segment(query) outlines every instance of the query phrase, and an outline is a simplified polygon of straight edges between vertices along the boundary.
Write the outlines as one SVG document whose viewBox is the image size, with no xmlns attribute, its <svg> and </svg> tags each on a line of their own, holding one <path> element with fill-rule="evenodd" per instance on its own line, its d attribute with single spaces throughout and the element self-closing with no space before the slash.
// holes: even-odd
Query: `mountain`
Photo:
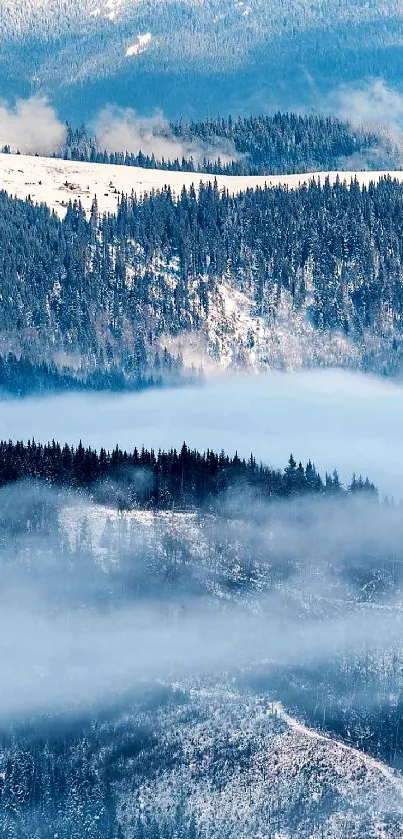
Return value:
<svg viewBox="0 0 403 839">
<path fill-rule="evenodd" d="M 357 0 L 346 4 L 333 0 L 317 3 L 293 0 L 281 4 L 259 0 L 236 2 L 232 0 L 170 0 L 166 2 L 143 0 L 134 3 L 123 0 L 86 0 L 82 3 L 59 0 L 12 1 L 1 11 L 0 34 L 2 41 L 0 80 L 5 98 L 44 92 L 59 109 L 63 118 L 87 119 L 109 102 L 149 114 L 160 108 L 168 117 L 190 116 L 314 106 L 318 108 L 334 90 L 344 85 L 361 86 L 366 79 L 383 78 L 388 85 L 401 89 L 399 68 L 403 19 L 399 2 L 389 0 L 373 5 Z"/>
<path fill-rule="evenodd" d="M 399 0 L 77 0 L 0 0 L 0 405 L 3 429 L 0 453 L 0 835 L 6 839 L 400 839 L 403 835 L 403 505 L 382 492 L 399 492 L 399 389 L 403 360 L 403 83 L 402 79 L 403 9 Z M 306 449 L 312 438 L 327 473 L 286 453 L 283 468 L 258 461 L 252 451 Z M 321 367 L 364 371 L 370 378 L 336 371 L 256 377 L 257 372 Z M 380 489 L 366 476 L 365 458 L 371 461 Z M 59 443 L 55 422 L 68 431 Z M 341 473 L 329 462 L 337 450 Z"/>
</svg>

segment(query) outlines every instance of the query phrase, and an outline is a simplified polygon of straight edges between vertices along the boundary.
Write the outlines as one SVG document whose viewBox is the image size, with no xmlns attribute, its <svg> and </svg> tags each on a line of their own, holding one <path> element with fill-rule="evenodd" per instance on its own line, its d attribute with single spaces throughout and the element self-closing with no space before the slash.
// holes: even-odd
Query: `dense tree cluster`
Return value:
<svg viewBox="0 0 403 839">
<path fill-rule="evenodd" d="M 40 479 L 59 486 L 91 489 L 101 482 L 100 492 L 107 498 L 117 499 L 122 506 L 144 506 L 158 508 L 183 508 L 204 507 L 231 489 L 248 490 L 265 500 L 310 494 L 332 493 L 344 494 L 336 471 L 323 481 L 310 460 L 304 469 L 301 463 L 297 464 L 292 455 L 284 471 L 275 470 L 258 463 L 252 454 L 248 460 L 241 459 L 236 453 L 232 458 L 223 451 L 219 455 L 210 450 L 202 454 L 183 445 L 180 451 L 173 449 L 167 452 L 134 448 L 133 452 L 122 451 L 118 446 L 111 452 L 101 449 L 99 453 L 90 447 L 61 445 L 55 441 L 45 445 L 32 441 L 26 443 L 0 442 L 0 486 L 25 479 Z M 362 492 L 376 496 L 377 492 L 371 481 L 354 477 L 348 492 Z"/>
<path fill-rule="evenodd" d="M 90 219 L 86 218 L 80 203 L 70 204 L 62 222 L 44 206 L 12 199 L 0 192 L 0 356 L 28 357 L 34 364 L 54 361 L 60 368 L 60 356 L 71 359 L 69 369 L 86 373 L 117 370 L 134 386 L 143 386 L 144 381 L 167 382 L 196 375 L 183 369 L 181 354 L 168 349 L 170 337 L 203 330 L 215 294 L 223 280 L 249 296 L 253 316 L 263 316 L 271 328 L 284 300 L 291 301 L 294 312 L 301 312 L 317 330 L 332 330 L 347 338 L 360 354 L 360 362 L 366 369 L 395 371 L 400 363 L 402 335 L 403 185 L 388 178 L 362 189 L 357 183 L 313 183 L 295 190 L 278 188 L 250 189 L 233 197 L 213 184 L 183 190 L 176 198 L 169 188 L 141 197 L 121 195 L 117 215 L 100 216 L 95 201 Z M 381 343 L 389 360 L 385 369 L 366 349 L 368 336 L 374 345 Z M 226 322 L 220 324 L 225 335 Z"/>
<path fill-rule="evenodd" d="M 221 164 L 218 170 L 232 174 L 267 174 L 335 170 L 349 166 L 354 157 L 356 162 L 361 158 L 361 165 L 371 167 L 371 154 L 375 155 L 372 163 L 380 162 L 379 152 L 380 138 L 375 131 L 354 128 L 350 123 L 331 117 L 278 112 L 272 116 L 262 115 L 201 121 L 176 123 L 171 126 L 173 136 L 189 142 L 196 141 L 219 149 L 221 141 L 224 150 L 233 147 L 238 158 L 228 165 Z M 391 144 L 384 144 L 382 152 L 385 164 L 396 160 L 396 151 Z M 214 171 L 214 163 L 206 163 Z"/>
<path fill-rule="evenodd" d="M 334 118 L 315 115 L 302 116 L 291 113 L 277 113 L 273 116 L 261 115 L 246 117 L 212 119 L 189 123 L 182 121 L 155 129 L 157 146 L 159 138 L 178 141 L 178 148 L 184 145 L 194 149 L 197 156 L 179 157 L 169 160 L 156 158 L 154 154 L 145 154 L 140 147 L 136 153 L 125 150 L 106 152 L 94 136 L 93 138 L 84 125 L 77 130 L 68 124 L 65 144 L 60 153 L 65 159 L 186 171 L 201 171 L 216 174 L 246 175 L 251 174 L 269 174 L 335 170 L 348 167 L 395 168 L 400 158 L 392 143 L 381 139 L 375 131 L 356 129 L 347 122 Z"/>
<path fill-rule="evenodd" d="M 173 356 L 158 339 L 166 327 L 166 332 L 177 331 L 180 317 L 179 300 L 177 306 L 168 285 L 162 281 L 154 288 L 154 276 L 150 270 L 139 270 L 136 282 L 129 283 L 129 267 L 124 263 L 125 243 L 107 233 L 109 223 L 107 218 L 101 220 L 99 228 L 104 228 L 105 236 L 86 217 L 80 205 L 70 206 L 62 223 L 47 207 L 12 199 L 0 192 L 0 327 L 2 364 L 0 370 L 2 388 L 14 392 L 48 388 L 53 375 L 51 363 L 56 361 L 61 351 L 75 360 L 61 365 L 59 360 L 56 387 L 62 386 L 62 378 L 68 374 L 75 379 L 74 387 L 119 388 L 127 386 L 140 389 L 147 386 L 195 380 L 196 370 L 184 370 L 180 354 Z M 36 372 L 26 369 L 26 358 L 36 366 Z M 163 312 L 168 320 L 159 323 Z M 22 377 L 25 372 L 28 380 L 25 385 Z M 45 362 L 46 370 L 37 368 Z"/>
<path fill-rule="evenodd" d="M 173 197 L 169 188 L 141 200 L 122 200 L 116 219 L 116 234 L 125 231 L 125 239 L 132 238 L 142 246 L 148 257 L 162 253 L 168 261 L 174 255 L 179 256 L 184 307 L 189 310 L 190 281 L 200 276 L 199 294 L 201 306 L 208 307 L 209 291 L 215 278 L 229 276 L 238 287 L 246 288 L 252 293 L 258 314 L 275 315 L 283 293 L 289 293 L 297 309 L 307 302 L 313 322 L 319 328 L 327 327 L 362 336 L 366 329 L 376 331 L 392 325 L 400 332 L 402 311 L 403 219 L 403 186 L 386 177 L 377 184 L 361 188 L 355 180 L 350 184 L 338 182 L 331 186 L 327 179 L 322 185 L 315 182 L 296 190 L 278 188 L 250 189 L 236 196 L 218 190 L 216 185 L 200 185 L 198 192 L 183 190 L 178 200 Z"/>
<path fill-rule="evenodd" d="M 67 367 L 60 368 L 53 362 L 34 363 L 26 356 L 17 357 L 10 352 L 6 358 L 0 357 L 0 396 L 22 397 L 34 394 L 40 394 L 70 391 L 140 391 L 149 388 L 161 388 L 168 383 L 171 387 L 175 384 L 193 384 L 201 381 L 201 372 L 184 374 L 177 362 L 175 366 L 178 378 L 174 380 L 166 377 L 168 371 L 162 365 L 159 371 L 154 373 L 125 375 L 123 371 L 113 364 L 106 370 L 98 369 L 88 372 L 84 370 L 74 372 Z M 172 374 L 172 366 L 169 372 Z"/>
</svg>

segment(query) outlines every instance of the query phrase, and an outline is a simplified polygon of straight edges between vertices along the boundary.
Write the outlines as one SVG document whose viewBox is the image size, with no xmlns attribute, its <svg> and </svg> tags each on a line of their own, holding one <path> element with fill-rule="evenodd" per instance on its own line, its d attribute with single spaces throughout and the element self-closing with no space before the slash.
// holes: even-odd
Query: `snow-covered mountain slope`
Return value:
<svg viewBox="0 0 403 839">
<path fill-rule="evenodd" d="M 181 0 L 181 7 L 196 18 L 203 14 L 209 20 L 214 16 L 218 24 L 223 17 L 233 24 L 237 21 L 258 20 L 274 29 L 282 22 L 286 26 L 295 25 L 306 29 L 319 23 L 329 23 L 329 14 L 336 20 L 361 21 L 372 18 L 384 19 L 397 14 L 402 10 L 397 0 L 384 0 L 376 5 L 374 9 L 358 0 L 345 4 L 335 0 L 324 0 L 319 4 L 315 5 L 305 0 L 288 0 L 279 7 L 277 3 L 264 0 L 249 0 L 245 3 L 234 0 L 215 0 L 207 4 L 202 0 Z M 174 0 L 84 0 L 80 2 L 72 0 L 8 0 L 0 21 L 0 31 L 8 33 L 35 31 L 39 33 L 45 31 L 50 24 L 62 29 L 72 23 L 92 19 L 104 19 L 117 23 L 123 19 L 134 18 L 145 13 L 157 15 L 163 5 L 168 8 L 177 5 Z"/>
<path fill-rule="evenodd" d="M 186 790 L 186 807 L 194 816 L 199 835 L 219 839 L 224 836 L 246 839 L 270 835 L 287 839 L 371 839 L 399 839 L 403 830 L 403 778 L 378 761 L 304 726 L 286 712 L 280 703 L 270 701 L 270 697 L 238 693 L 234 687 L 201 685 L 189 686 L 183 693 L 191 700 L 194 714 L 193 721 L 188 706 L 178 708 L 164 721 L 167 749 L 173 754 L 181 753 L 181 760 L 142 783 L 133 796 L 125 787 L 120 794 L 119 815 L 128 835 L 138 819 L 153 816 L 159 824 L 166 824 L 171 818 L 172 801 L 179 801 Z"/>
<path fill-rule="evenodd" d="M 179 817 L 185 821 L 192 815 L 197 837 L 248 839 L 270 835 L 290 839 L 399 839 L 403 830 L 403 776 L 379 760 L 335 738 L 308 726 L 287 711 L 272 690 L 260 693 L 239 688 L 236 679 L 194 678 L 166 685 L 167 692 L 174 690 L 173 702 L 143 710 L 140 719 L 143 727 L 152 726 L 156 733 L 155 743 L 136 758 L 121 758 L 119 783 L 116 787 L 117 810 L 124 837 L 132 836 L 139 823 L 149 824 L 153 820 L 160 826 L 172 824 L 178 813 L 173 811 L 172 802 L 182 802 L 184 808 Z M 179 564 L 185 556 L 188 568 L 194 563 L 205 569 L 200 578 L 206 582 L 209 565 L 209 535 L 214 527 L 214 516 L 203 517 L 196 513 L 180 513 L 136 511 L 121 515 L 110 509 L 85 503 L 62 507 L 60 521 L 72 547 L 85 522 L 85 530 L 95 556 L 105 570 L 117 567 L 118 557 L 111 546 L 119 544 L 118 553 L 130 543 L 132 556 L 149 544 L 153 545 L 153 562 L 165 564 L 167 553 L 180 544 L 183 553 L 174 553 Z M 248 596 L 245 587 L 221 588 L 216 580 L 207 586 L 214 599 L 240 602 L 255 614 L 268 569 L 263 562 L 259 572 L 257 564 L 253 592 Z M 301 612 L 319 607 L 301 586 L 294 586 L 290 580 L 276 584 L 277 597 L 289 598 Z M 137 726 L 139 720 L 129 711 L 114 726 L 113 748 L 119 740 L 121 730 Z M 229 553 L 219 556 L 235 580 L 240 566 L 230 560 L 228 533 L 222 534 L 222 521 L 219 530 Z M 108 725 L 103 725 L 103 734 L 108 754 Z M 234 544 L 240 549 L 239 534 L 236 530 Z M 309 590 L 313 580 L 306 580 Z"/>
<path fill-rule="evenodd" d="M 34 203 L 45 203 L 62 218 L 69 201 L 79 200 L 86 212 L 90 212 L 93 200 L 96 195 L 100 212 L 115 212 L 120 194 L 142 194 L 168 186 L 178 196 L 183 186 L 189 187 L 193 184 L 196 189 L 200 182 L 207 183 L 213 181 L 213 176 L 203 173 L 192 173 L 114 165 L 71 161 L 30 155 L 12 155 L 2 153 L 0 157 L 0 187 L 12 196 L 25 200 L 29 195 Z M 231 176 L 221 175 L 216 178 L 219 189 L 225 189 L 234 194 L 266 185 L 294 189 L 313 180 L 322 182 L 328 177 L 332 184 L 337 178 L 348 183 L 355 177 L 362 186 L 378 182 L 381 178 L 391 177 L 403 182 L 403 170 L 397 171 L 377 171 L 325 172 L 272 176 Z"/>
<path fill-rule="evenodd" d="M 200 281 L 207 283 L 207 275 L 189 278 L 189 299 L 193 300 L 186 329 L 171 329 L 169 320 L 163 319 L 158 326 L 159 346 L 166 347 L 174 358 L 180 353 L 186 366 L 193 364 L 208 370 L 210 366 L 223 368 L 263 370 L 269 368 L 289 369 L 307 365 L 364 367 L 379 371 L 396 370 L 399 360 L 394 349 L 394 341 L 400 343 L 400 334 L 385 308 L 381 327 L 366 326 L 358 342 L 353 328 L 349 330 L 326 328 L 317 329 L 310 314 L 314 293 L 309 267 L 306 272 L 304 299 L 297 307 L 288 288 L 283 288 L 281 294 L 266 311 L 257 309 L 253 289 L 253 257 L 249 258 L 244 269 L 234 272 L 231 268 L 220 274 L 209 288 L 208 306 L 201 306 L 199 294 Z M 184 187 L 212 180 L 207 174 L 177 172 L 92 163 L 81 163 L 41 157 L 3 154 L 0 158 L 0 189 L 23 200 L 29 195 L 33 202 L 44 202 L 62 218 L 69 201 L 78 200 L 88 215 L 96 195 L 99 212 L 115 213 L 120 194 L 145 194 L 168 185 L 177 196 Z M 150 258 L 137 242 L 129 242 L 126 250 L 125 275 L 126 289 L 130 290 L 136 278 L 142 278 L 149 269 L 164 285 L 153 284 L 153 295 L 164 295 L 167 300 L 181 285 L 181 272 L 178 255 L 157 252 Z M 261 177 L 218 176 L 218 188 L 236 193 L 267 184 L 292 190 L 313 178 L 334 181 L 338 177 L 349 185 L 352 177 L 365 186 L 387 176 L 403 181 L 403 172 L 324 172 L 315 174 Z M 19 344 L 7 343 L 7 349 L 21 351 Z M 53 340 L 59 326 L 52 325 L 49 330 Z M 145 313 L 147 328 L 151 327 L 149 313 Z M 29 333 L 29 346 L 32 351 L 32 337 Z M 43 333 L 38 346 L 42 350 Z M 11 340 L 6 332 L 5 341 Z M 31 293 L 38 295 L 35 287 Z M 28 351 L 23 343 L 23 353 Z"/>
<path fill-rule="evenodd" d="M 211 296 L 208 313 L 204 316 L 202 327 L 196 332 L 188 332 L 175 336 L 165 334 L 162 339 L 164 344 L 173 355 L 180 353 L 186 365 L 202 366 L 206 374 L 220 370 L 235 370 L 296 369 L 314 364 L 320 366 L 345 366 L 354 368 L 360 365 L 360 351 L 351 339 L 337 331 L 327 330 L 317 331 L 308 316 L 309 301 L 297 312 L 290 296 L 284 293 L 275 318 L 257 315 L 251 294 L 238 288 L 228 279 L 217 283 L 215 291 Z M 372 349 L 379 354 L 383 341 L 372 338 Z"/>
<path fill-rule="evenodd" d="M 93 18 L 104 18 L 112 21 L 121 11 L 123 6 L 127 5 L 124 0 L 84 0 L 80 2 L 71 2 L 71 0 L 22 0 L 9 0 L 2 11 L 0 26 L 1 33 L 15 38 L 19 35 L 25 36 L 29 33 L 45 34 L 50 26 L 54 27 L 59 33 L 65 31 L 70 27 L 77 28 L 85 21 L 89 21 Z"/>
</svg>

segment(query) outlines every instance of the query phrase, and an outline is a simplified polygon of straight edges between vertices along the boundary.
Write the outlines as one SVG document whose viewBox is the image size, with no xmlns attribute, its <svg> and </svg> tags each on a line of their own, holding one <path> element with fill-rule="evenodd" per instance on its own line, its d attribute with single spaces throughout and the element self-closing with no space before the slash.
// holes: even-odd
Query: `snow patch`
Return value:
<svg viewBox="0 0 403 839">
<path fill-rule="evenodd" d="M 328 330 L 318 331 L 310 321 L 308 314 L 308 301 L 300 309 L 296 309 L 290 294 L 282 290 L 280 299 L 276 303 L 276 314 L 260 314 L 250 294 L 236 287 L 236 278 L 229 277 L 217 285 L 216 292 L 211 297 L 205 325 L 209 353 L 223 369 L 253 369 L 258 371 L 273 367 L 279 369 L 297 369 L 302 367 L 314 357 L 318 364 L 335 366 L 349 362 L 354 367 L 358 362 L 358 350 L 342 334 Z"/>
<path fill-rule="evenodd" d="M 402 835 L 403 823 L 402 776 L 362 753 L 306 727 L 290 716 L 279 703 L 272 703 L 264 696 L 238 692 L 230 684 L 215 686 L 201 680 L 198 684 L 178 684 L 177 688 L 190 697 L 196 713 L 190 716 L 188 707 L 173 706 L 169 725 L 163 719 L 169 746 L 182 757 L 156 776 L 152 784 L 146 781 L 133 793 L 126 790 L 120 799 L 120 818 L 125 826 L 130 827 L 151 812 L 164 824 L 173 804 L 185 790 L 190 813 L 194 814 L 199 831 L 213 839 L 233 834 L 243 839 L 261 839 L 269 834 L 278 839 L 308 836 L 314 839 L 325 836 L 334 839 L 382 836 L 386 839 L 396 839 Z M 293 830 L 284 816 L 295 808 L 300 814 L 297 832 Z M 326 801 L 334 802 L 326 813 Z"/>
<path fill-rule="evenodd" d="M 127 47 L 125 55 L 127 57 L 131 57 L 136 56 L 144 52 L 149 44 L 152 42 L 152 34 L 148 32 L 138 36 L 137 40 L 134 43 Z"/>
</svg>

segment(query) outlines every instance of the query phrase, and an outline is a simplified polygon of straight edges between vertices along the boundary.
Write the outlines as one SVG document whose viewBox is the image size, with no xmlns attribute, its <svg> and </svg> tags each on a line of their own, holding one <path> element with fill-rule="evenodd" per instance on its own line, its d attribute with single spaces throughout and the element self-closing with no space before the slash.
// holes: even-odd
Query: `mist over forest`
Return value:
<svg viewBox="0 0 403 839">
<path fill-rule="evenodd" d="M 200 386 L 149 391 L 132 395 L 70 394 L 2 402 L 0 416 L 0 439 L 49 441 L 53 438 L 63 443 L 76 444 L 80 441 L 95 448 L 120 446 L 130 450 L 137 446 L 158 449 L 180 448 L 184 442 L 201 451 L 211 448 L 246 457 L 252 452 L 256 458 L 272 466 L 284 465 L 291 452 L 305 463 L 312 457 L 321 474 L 338 467 L 343 481 L 348 482 L 354 471 L 370 476 L 382 494 L 394 496 L 397 501 L 403 496 L 403 463 L 399 447 L 400 432 L 403 415 L 403 394 L 398 383 L 339 370 L 317 370 L 283 374 L 275 372 L 251 376 L 217 376 Z"/>
<path fill-rule="evenodd" d="M 95 450 L 59 448 L 54 438 L 47 447 L 1 443 L 0 534 L 0 632 L 0 667 L 5 679 L 0 702 L 1 826 L 6 836 L 40 835 L 79 836 L 85 821 L 92 837 L 220 835 L 224 822 L 216 822 L 217 794 L 229 796 L 236 776 L 236 795 L 225 814 L 225 829 L 235 836 L 239 796 L 251 801 L 244 818 L 244 834 L 267 825 L 293 831 L 295 836 L 318 835 L 336 817 L 348 831 L 354 814 L 354 837 L 367 836 L 368 814 L 397 838 L 402 825 L 398 769 L 403 761 L 400 739 L 402 539 L 401 505 L 380 497 L 372 484 L 354 477 L 343 487 L 336 471 L 321 478 L 310 459 L 304 468 L 290 456 L 285 466 L 266 473 L 253 457 L 235 461 L 210 451 L 206 462 L 186 447 L 160 456 L 160 487 L 169 468 L 179 493 L 175 504 L 166 496 L 153 502 L 151 452 L 140 451 L 135 466 L 114 448 L 107 472 L 94 483 L 85 478 Z M 323 401 L 354 397 L 366 409 L 379 394 L 378 382 L 343 377 L 320 382 Z M 14 424 L 28 410 L 46 412 L 54 426 L 61 400 L 44 398 L 2 404 L 13 412 Z M 307 776 L 303 759 L 296 758 L 293 776 L 286 770 L 290 746 L 303 755 L 314 737 L 324 755 Z M 201 466 L 213 475 L 212 493 L 200 504 L 193 490 Z M 329 769 L 336 757 L 328 735 L 337 740 L 336 766 L 348 765 L 354 781 L 337 785 Z M 289 405 L 289 381 L 275 384 L 275 377 L 260 382 L 278 402 L 283 386 L 283 417 Z M 200 432 L 211 433 L 211 417 L 222 381 L 210 387 L 211 406 L 199 420 Z M 81 422 L 76 398 L 66 397 L 60 417 Z M 15 479 L 26 456 L 34 469 L 28 478 Z M 315 385 L 308 379 L 302 387 L 311 404 Z M 52 478 L 56 463 L 68 476 L 64 482 Z M 95 433 L 105 437 L 107 422 L 104 414 Z M 326 805 L 312 794 L 317 784 L 326 796 Z M 168 421 L 164 403 L 169 391 L 160 394 L 159 408 Z M 195 412 L 194 394 L 208 395 L 193 388 L 187 395 Z M 171 790 L 167 800 L 154 794 L 165 787 Z M 226 416 L 233 414 L 226 384 Z M 181 419 L 190 434 L 190 415 Z M 299 723 L 284 710 L 284 705 L 298 716 Z M 100 416 L 100 401 L 91 417 Z"/>
<path fill-rule="evenodd" d="M 401 839 L 403 835 L 403 157 L 402 10 L 400 1 L 212 0 L 0 0 L 0 836 L 5 839 Z"/>
</svg>

